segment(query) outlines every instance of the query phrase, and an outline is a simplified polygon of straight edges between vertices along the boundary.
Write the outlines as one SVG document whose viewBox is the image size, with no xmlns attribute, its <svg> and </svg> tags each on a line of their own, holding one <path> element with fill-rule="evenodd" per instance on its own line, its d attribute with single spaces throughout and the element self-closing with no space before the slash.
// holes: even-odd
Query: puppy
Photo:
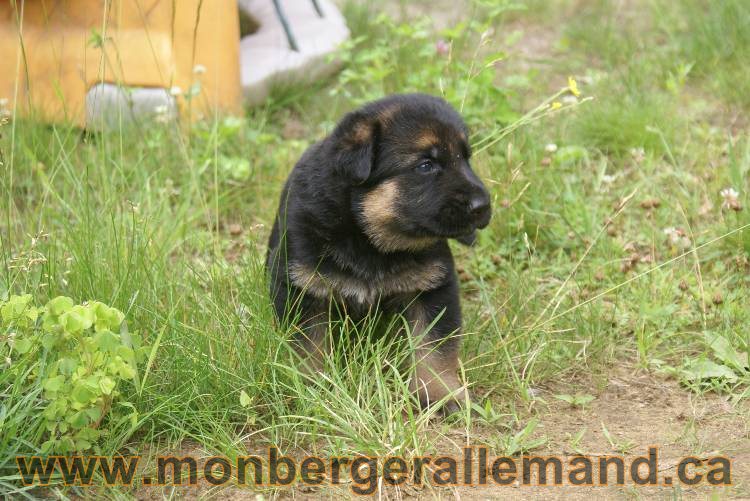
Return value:
<svg viewBox="0 0 750 501">
<path fill-rule="evenodd" d="M 296 164 L 284 187 L 269 244 L 267 260 L 272 301 L 280 321 L 294 320 L 298 331 L 297 344 L 313 369 L 320 370 L 328 323 L 333 312 L 342 311 L 356 319 L 373 312 L 402 313 L 409 322 L 411 335 L 416 337 L 415 369 L 410 385 L 424 407 L 448 397 L 445 412 L 454 412 L 467 397 L 457 375 L 461 316 L 458 285 L 448 238 L 472 243 L 476 230 L 488 225 L 491 213 L 489 192 L 471 169 L 467 127 L 458 113 L 444 99 L 424 94 L 403 94 L 382 98 L 346 115 L 328 137 L 310 147 Z"/>
</svg>

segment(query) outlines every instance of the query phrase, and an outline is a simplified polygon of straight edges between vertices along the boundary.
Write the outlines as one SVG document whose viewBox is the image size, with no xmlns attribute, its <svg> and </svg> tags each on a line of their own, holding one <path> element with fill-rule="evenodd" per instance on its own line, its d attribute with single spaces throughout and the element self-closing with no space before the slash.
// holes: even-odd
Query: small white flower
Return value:
<svg viewBox="0 0 750 501">
<path fill-rule="evenodd" d="M 538 398 L 540 397 L 542 392 L 540 389 L 536 388 L 528 388 L 527 392 L 529 393 L 527 394 L 533 398 Z"/>
<path fill-rule="evenodd" d="M 667 236 L 667 240 L 669 244 L 683 250 L 690 248 L 692 244 L 685 231 L 680 228 L 668 227 L 663 230 L 664 234 Z"/>
<path fill-rule="evenodd" d="M 617 176 L 613 175 L 604 174 L 601 179 L 603 183 L 608 184 L 610 184 L 615 181 L 616 177 Z"/>
<path fill-rule="evenodd" d="M 154 121 L 158 123 L 168 123 L 171 118 L 170 107 L 166 105 L 159 105 L 154 108 Z"/>
<path fill-rule="evenodd" d="M 570 94 L 563 96 L 561 99 L 563 103 L 567 105 L 574 104 L 578 102 L 578 99 L 575 95 Z"/>
<path fill-rule="evenodd" d="M 172 86 L 169 91 L 169 93 L 173 96 L 178 96 L 182 94 L 182 89 L 178 86 Z"/>
<path fill-rule="evenodd" d="M 720 191 L 720 195 L 722 196 L 723 200 L 722 205 L 722 209 L 730 209 L 736 211 L 742 211 L 742 204 L 738 201 L 739 194 L 734 188 L 730 187 L 724 189 Z"/>
<path fill-rule="evenodd" d="M 634 160 L 638 163 L 642 162 L 645 158 L 645 152 L 644 148 L 640 147 L 636 148 L 632 148 L 630 149 L 630 153 Z"/>
<path fill-rule="evenodd" d="M 557 151 L 558 147 L 555 143 L 550 143 L 545 146 L 545 151 L 549 153 L 553 153 Z"/>
<path fill-rule="evenodd" d="M 196 64 L 193 69 L 193 73 L 196 75 L 200 75 L 205 74 L 207 70 L 205 66 L 201 64 Z"/>
<path fill-rule="evenodd" d="M 10 357 L 5 357 L 5 363 L 8 367 L 9 366 L 12 364 L 12 361 Z"/>
</svg>

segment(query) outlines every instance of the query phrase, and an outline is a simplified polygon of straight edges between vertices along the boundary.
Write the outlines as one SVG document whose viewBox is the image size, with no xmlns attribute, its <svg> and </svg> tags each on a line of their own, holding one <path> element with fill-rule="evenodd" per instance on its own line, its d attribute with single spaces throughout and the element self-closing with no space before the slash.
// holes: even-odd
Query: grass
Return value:
<svg viewBox="0 0 750 501">
<path fill-rule="evenodd" d="M 99 300 L 123 310 L 129 329 L 140 332 L 154 351 L 140 385 L 121 389 L 138 412 L 134 423 L 112 420 L 97 453 L 175 450 L 185 441 L 231 457 L 253 446 L 275 444 L 285 451 L 337 455 L 420 455 L 453 442 L 470 442 L 490 429 L 498 449 L 518 451 L 543 447 L 544 441 L 530 440 L 534 415 L 544 412 L 537 389 L 584 373 L 603 374 L 622 364 L 675 378 L 695 392 L 716 391 L 743 401 L 750 376 L 711 347 L 703 334 L 710 332 L 725 340 L 734 355 L 748 354 L 750 235 L 748 209 L 750 149 L 745 122 L 727 123 L 725 109 L 747 111 L 749 15 L 743 1 L 688 2 L 679 10 L 662 1 L 636 2 L 624 23 L 616 22 L 614 2 L 600 0 L 578 9 L 580 2 L 557 1 L 541 19 L 534 6 L 512 18 L 562 27 L 556 55 L 543 68 L 516 69 L 514 59 L 485 67 L 485 62 L 514 49 L 484 33 L 490 26 L 502 31 L 505 12 L 479 4 L 470 23 L 437 34 L 429 22 L 374 24 L 372 8 L 350 3 L 344 10 L 363 38 L 342 54 L 347 68 L 324 86 L 280 89 L 266 108 L 249 110 L 243 119 L 200 124 L 186 137 L 166 125 L 88 135 L 66 125 L 49 126 L 20 118 L 0 128 L 4 161 L 0 201 L 0 297 L 28 291 L 40 303 L 58 295 Z M 388 92 L 419 90 L 444 94 L 466 114 L 477 142 L 522 115 L 529 100 L 540 103 L 551 91 L 548 80 L 565 80 L 568 74 L 597 76 L 578 80 L 592 101 L 518 130 L 476 156 L 473 164 L 493 192 L 494 217 L 474 248 L 454 247 L 460 271 L 465 322 L 462 371 L 483 411 L 483 419 L 460 416 L 436 426 L 429 413 L 417 413 L 408 391 L 409 345 L 391 335 L 399 322 L 345 326 L 348 335 L 328 361 L 327 378 L 311 381 L 298 370 L 272 315 L 263 268 L 265 245 L 283 181 L 299 155 L 350 107 Z M 36 452 L 43 431 L 34 425 L 42 404 L 38 391 L 19 392 L 20 383 L 0 375 L 0 491 L 16 489 L 13 457 Z M 737 376 L 732 381 L 695 376 L 694 362 L 701 359 L 728 366 Z M 529 76 L 521 89 L 499 88 L 495 72 Z M 742 211 L 722 209 L 721 189 L 735 188 Z M 437 38 L 455 39 L 450 59 L 433 54 Z M 666 228 L 678 228 L 676 241 L 664 232 Z M 606 29 L 589 29 L 600 21 Z"/>
</svg>

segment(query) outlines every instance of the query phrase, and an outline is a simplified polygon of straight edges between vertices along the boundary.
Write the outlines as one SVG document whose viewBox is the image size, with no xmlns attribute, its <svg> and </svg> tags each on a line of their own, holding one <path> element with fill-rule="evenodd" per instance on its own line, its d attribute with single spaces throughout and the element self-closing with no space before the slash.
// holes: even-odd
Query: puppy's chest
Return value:
<svg viewBox="0 0 750 501">
<path fill-rule="evenodd" d="M 361 305 L 372 305 L 383 299 L 399 295 L 431 290 L 443 284 L 449 272 L 447 264 L 440 257 L 418 261 L 408 261 L 383 269 L 366 269 L 362 263 L 344 263 L 339 260 L 315 267 L 297 262 L 290 263 L 289 274 L 291 281 L 306 292 L 321 299 L 333 297 Z"/>
</svg>

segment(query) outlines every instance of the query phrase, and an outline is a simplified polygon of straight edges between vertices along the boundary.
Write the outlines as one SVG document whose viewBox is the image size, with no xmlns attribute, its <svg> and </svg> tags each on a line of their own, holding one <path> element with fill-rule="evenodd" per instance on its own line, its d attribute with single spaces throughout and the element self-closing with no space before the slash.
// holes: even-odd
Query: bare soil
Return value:
<svg viewBox="0 0 750 501">
<path fill-rule="evenodd" d="M 409 485 L 402 488 L 383 487 L 375 494 L 381 499 L 621 499 L 681 496 L 687 498 L 704 498 L 714 494 L 721 498 L 750 499 L 750 407 L 747 403 L 733 404 L 727 397 L 713 393 L 698 395 L 681 387 L 677 382 L 649 373 L 620 368 L 603 382 L 577 381 L 575 390 L 561 382 L 541 391 L 538 397 L 539 405 L 532 413 L 541 420 L 533 438 L 546 437 L 546 443 L 529 454 L 537 456 L 558 456 L 564 465 L 562 486 L 537 486 L 537 475 L 532 475 L 531 485 L 524 485 L 517 481 L 508 486 L 496 486 L 490 477 L 486 486 L 442 488 L 431 486 L 419 488 Z M 658 449 L 658 486 L 635 486 L 626 470 L 625 486 L 571 486 L 567 481 L 567 462 L 580 453 L 595 460 L 602 456 L 623 456 L 627 465 L 638 456 L 647 455 L 650 446 Z M 338 486 L 311 487 L 299 485 L 293 488 L 262 492 L 235 486 L 215 488 L 203 480 L 198 487 L 140 487 L 136 492 L 138 499 L 158 499 L 171 494 L 183 498 L 262 499 L 257 497 L 308 499 L 355 497 L 346 481 Z M 704 483 L 695 487 L 679 485 L 676 475 L 677 463 L 689 455 L 704 461 L 713 456 L 730 457 L 732 486 L 715 488 Z M 462 429 L 458 428 L 437 445 L 439 453 L 460 458 L 467 439 Z M 505 429 L 477 426 L 467 441 L 473 445 L 491 442 L 498 433 L 508 433 Z M 574 407 L 553 397 L 559 394 L 591 394 L 596 398 L 584 407 Z M 211 456 L 194 444 L 186 443 L 176 455 Z M 258 444 L 247 444 L 248 454 L 267 455 L 267 450 Z M 666 477 L 673 477 L 673 486 L 663 486 Z M 440 433 L 442 423 L 435 422 L 433 432 Z M 490 459 L 502 453 L 489 449 Z M 578 442 L 573 438 L 585 429 Z M 594 466 L 594 483 L 598 470 Z M 707 471 L 698 467 L 697 473 Z"/>
</svg>

